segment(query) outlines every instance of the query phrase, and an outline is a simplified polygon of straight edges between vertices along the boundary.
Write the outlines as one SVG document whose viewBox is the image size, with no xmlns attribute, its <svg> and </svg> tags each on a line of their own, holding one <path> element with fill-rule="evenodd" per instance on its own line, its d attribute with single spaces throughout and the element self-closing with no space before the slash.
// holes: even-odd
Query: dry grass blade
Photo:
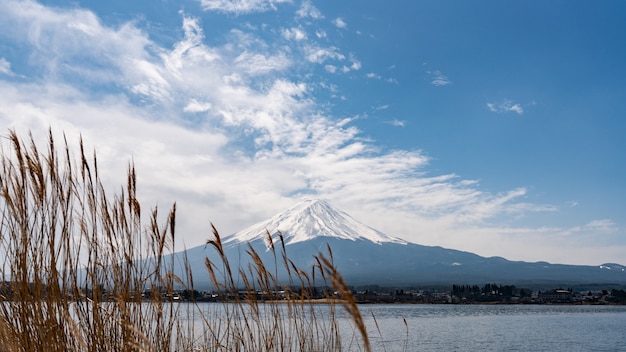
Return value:
<svg viewBox="0 0 626 352">
<path fill-rule="evenodd" d="M 362 339 L 365 351 L 369 352 L 371 349 L 366 327 L 363 319 L 352 292 L 344 280 L 335 267 L 332 261 L 332 251 L 328 245 L 329 257 L 331 259 L 326 258 L 322 253 L 317 256 L 322 266 L 322 272 L 330 279 L 332 286 L 342 298 L 342 304 L 351 317 L 353 322 L 360 334 Z"/>
<path fill-rule="evenodd" d="M 405 327 L 406 334 L 405 335 L 405 340 L 403 349 L 404 351 L 408 351 L 409 333 L 409 329 L 408 324 L 406 318 L 403 317 L 403 323 Z"/>
<path fill-rule="evenodd" d="M 372 318 L 375 324 L 378 334 L 381 339 L 382 342 L 383 340 L 383 338 L 382 333 L 380 329 L 380 327 L 376 318 L 374 314 L 372 312 Z M 383 351 L 386 351 L 386 347 L 385 347 L 384 343 L 382 343 Z"/>
</svg>

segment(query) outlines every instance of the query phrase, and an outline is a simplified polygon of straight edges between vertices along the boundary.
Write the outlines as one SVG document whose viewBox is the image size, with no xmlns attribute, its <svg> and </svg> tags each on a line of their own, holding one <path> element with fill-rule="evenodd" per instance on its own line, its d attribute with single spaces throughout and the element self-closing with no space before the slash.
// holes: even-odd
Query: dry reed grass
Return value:
<svg viewBox="0 0 626 352">
<path fill-rule="evenodd" d="M 137 179 L 134 167 L 129 165 L 126 185 L 115 195 L 106 194 L 98 170 L 96 156 L 87 157 L 81 140 L 76 163 L 66 140 L 61 148 L 57 146 L 50 130 L 45 152 L 41 153 L 31 136 L 25 143 L 11 130 L 7 137 L 9 147 L 1 149 L 0 192 L 0 275 L 0 351 L 338 351 L 344 349 L 369 351 L 370 347 L 363 319 L 348 287 L 332 264 L 332 253 L 317 256 L 317 265 L 306 270 L 295 266 L 286 254 L 284 242 L 274 243 L 268 232 L 267 237 L 274 256 L 274 266 L 267 266 L 250 245 L 246 252 L 252 260 L 248 267 L 232 269 L 226 257 L 219 232 L 212 226 L 213 237 L 206 244 L 218 254 L 218 261 L 206 260 L 207 273 L 221 297 L 232 297 L 222 303 L 201 304 L 194 301 L 182 305 L 173 302 L 175 287 L 193 288 L 193 279 L 187 258 L 182 257 L 182 265 L 186 268 L 184 277 L 174 276 L 175 257 L 167 254 L 174 251 L 176 204 L 163 215 L 156 207 L 146 214 L 137 198 Z M 322 309 L 314 303 L 312 292 L 319 281 L 329 283 L 337 294 L 328 294 Z M 353 328 L 346 338 L 340 329 L 337 317 L 342 306 L 353 321 Z M 279 280 L 276 267 L 280 264 L 288 271 L 288 281 Z M 234 277 L 242 278 L 243 287 L 235 283 Z M 283 291 L 284 299 L 278 300 L 277 293 Z M 150 291 L 148 298 L 141 294 Z"/>
</svg>

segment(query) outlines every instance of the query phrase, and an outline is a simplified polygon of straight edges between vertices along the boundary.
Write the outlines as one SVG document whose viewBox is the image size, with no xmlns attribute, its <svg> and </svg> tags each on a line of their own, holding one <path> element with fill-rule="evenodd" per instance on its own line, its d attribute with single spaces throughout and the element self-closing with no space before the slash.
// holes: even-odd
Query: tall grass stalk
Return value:
<svg viewBox="0 0 626 352">
<path fill-rule="evenodd" d="M 98 170 L 96 154 L 86 154 L 81 140 L 75 156 L 65 139 L 59 148 L 50 130 L 45 150 L 41 151 L 31 136 L 24 141 L 13 131 L 9 131 L 1 150 L 0 183 L 0 351 L 308 351 L 371 350 L 363 320 L 350 290 L 333 265 L 331 253 L 315 257 L 317 265 L 311 268 L 298 268 L 287 256 L 282 235 L 277 242 L 267 233 L 268 246 L 274 255 L 274 263 L 265 263 L 251 245 L 245 250 L 251 261 L 247 267 L 232 267 L 225 255 L 220 235 L 212 225 L 212 236 L 206 245 L 217 254 L 217 260 L 206 259 L 206 268 L 215 290 L 223 299 L 221 303 L 176 303 L 174 293 L 177 288 L 193 289 L 193 275 L 186 256 L 173 257 L 175 237 L 176 203 L 163 214 L 156 208 L 143 210 L 137 197 L 137 174 L 132 164 L 128 167 L 126 184 L 115 194 L 106 193 Z M 337 317 L 345 311 L 350 317 L 354 327 L 347 337 L 342 334 Z M 329 287 L 323 307 L 313 294 L 320 282 Z M 287 278 L 279 278 L 279 264 L 288 272 Z M 181 278 L 174 274 L 177 264 L 185 269 Z"/>
</svg>

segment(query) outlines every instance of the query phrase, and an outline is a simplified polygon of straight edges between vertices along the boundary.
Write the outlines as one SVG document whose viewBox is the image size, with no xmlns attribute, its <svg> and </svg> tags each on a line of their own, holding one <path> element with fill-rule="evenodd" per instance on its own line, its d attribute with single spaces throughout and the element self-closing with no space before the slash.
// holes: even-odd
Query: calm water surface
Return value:
<svg viewBox="0 0 626 352">
<path fill-rule="evenodd" d="M 373 351 L 436 351 L 548 351 L 552 352 L 599 351 L 626 351 L 626 306 L 537 305 L 432 305 L 410 304 L 368 304 L 359 306 L 367 327 Z M 347 314 L 338 305 L 337 313 L 344 351 L 362 351 L 360 340 Z M 200 303 L 198 309 L 206 310 L 205 317 L 214 320 L 221 318 L 220 310 L 224 305 L 209 303 Z M 314 307 L 319 320 L 328 313 L 329 306 L 320 304 Z M 197 315 L 192 319 L 203 326 Z"/>
<path fill-rule="evenodd" d="M 377 351 L 571 351 L 626 351 L 626 306 L 514 305 L 360 305 L 361 311 L 366 319 L 373 349 Z M 376 329 L 376 321 L 380 330 Z"/>
</svg>

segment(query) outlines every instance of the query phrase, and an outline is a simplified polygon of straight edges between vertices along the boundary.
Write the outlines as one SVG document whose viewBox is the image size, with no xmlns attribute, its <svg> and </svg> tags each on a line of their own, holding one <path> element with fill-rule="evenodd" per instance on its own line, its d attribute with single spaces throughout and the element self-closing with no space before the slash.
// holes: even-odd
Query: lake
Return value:
<svg viewBox="0 0 626 352">
<path fill-rule="evenodd" d="M 361 304 L 359 308 L 364 318 L 373 351 L 385 351 L 389 352 L 404 351 L 548 351 L 552 352 L 595 351 L 626 351 L 626 306 L 593 305 L 484 305 L 474 304 L 470 305 L 386 304 Z M 347 351 L 362 351 L 362 346 L 349 317 L 341 308 L 337 306 L 337 316 L 343 349 Z M 212 303 L 200 303 L 195 307 L 214 319 L 219 319 L 224 305 Z M 321 304 L 314 306 L 319 318 L 328 314 L 328 305 Z M 203 325 L 195 314 L 198 327 Z"/>
<path fill-rule="evenodd" d="M 506 305 L 398 304 L 360 304 L 359 308 L 364 318 L 373 351 L 548 351 L 552 352 L 595 351 L 626 351 L 626 306 L 594 305 Z M 237 325 L 246 334 L 250 333 L 251 340 L 272 332 L 276 310 L 280 311 L 279 317 L 287 317 L 288 304 L 278 303 L 259 304 L 261 328 L 253 323 L 250 305 L 235 305 L 227 303 L 196 303 L 181 302 L 174 305 L 185 333 L 192 333 L 199 343 L 203 335 L 205 323 L 211 324 L 221 337 L 226 336 L 225 321 L 242 323 L 245 316 L 246 325 Z M 333 306 L 321 303 L 303 307 L 303 314 L 294 320 L 280 320 L 281 331 L 289 335 L 311 324 L 324 334 L 332 330 L 328 319 L 334 310 L 341 339 L 340 343 L 345 351 L 362 351 L 361 340 L 352 323 L 351 319 L 341 306 Z M 150 303 L 143 303 L 144 309 L 152 309 Z M 301 324 L 300 329 L 292 329 L 293 324 Z M 188 322 L 191 330 L 184 328 Z"/>
<path fill-rule="evenodd" d="M 360 304 L 359 308 L 364 318 L 373 351 L 395 352 L 400 351 L 544 351 L 557 352 L 626 351 L 626 306 L 594 305 L 502 305 L 402 304 Z M 218 327 L 223 325 L 225 321 L 235 321 L 249 315 L 250 307 L 245 305 L 239 307 L 226 303 L 193 303 L 181 302 L 175 304 L 181 321 L 190 323 L 197 339 L 202 336 L 204 323 L 208 322 Z M 343 351 L 362 351 L 362 344 L 349 316 L 341 306 L 336 306 L 336 313 Z M 305 319 L 295 319 L 298 324 L 317 323 L 321 331 L 330 332 L 327 318 L 332 309 L 328 304 L 315 304 L 309 307 L 305 306 Z M 286 310 L 288 306 L 280 304 L 258 305 L 262 316 L 261 320 L 266 329 L 273 324 L 273 309 Z M 257 330 L 253 322 L 248 321 L 253 329 L 245 328 L 248 332 L 256 336 L 265 334 L 269 330 Z M 282 332 L 298 331 L 289 327 L 293 322 L 283 321 Z M 314 309 L 316 318 L 311 319 L 310 308 Z M 242 310 L 244 315 L 232 315 Z M 226 311 L 230 312 L 230 317 L 226 318 Z"/>
<path fill-rule="evenodd" d="M 626 306 L 537 305 L 361 305 L 360 309 L 366 319 L 373 351 L 549 351 L 553 352 L 566 351 L 626 351 Z M 377 321 L 380 333 L 376 328 Z"/>
</svg>

